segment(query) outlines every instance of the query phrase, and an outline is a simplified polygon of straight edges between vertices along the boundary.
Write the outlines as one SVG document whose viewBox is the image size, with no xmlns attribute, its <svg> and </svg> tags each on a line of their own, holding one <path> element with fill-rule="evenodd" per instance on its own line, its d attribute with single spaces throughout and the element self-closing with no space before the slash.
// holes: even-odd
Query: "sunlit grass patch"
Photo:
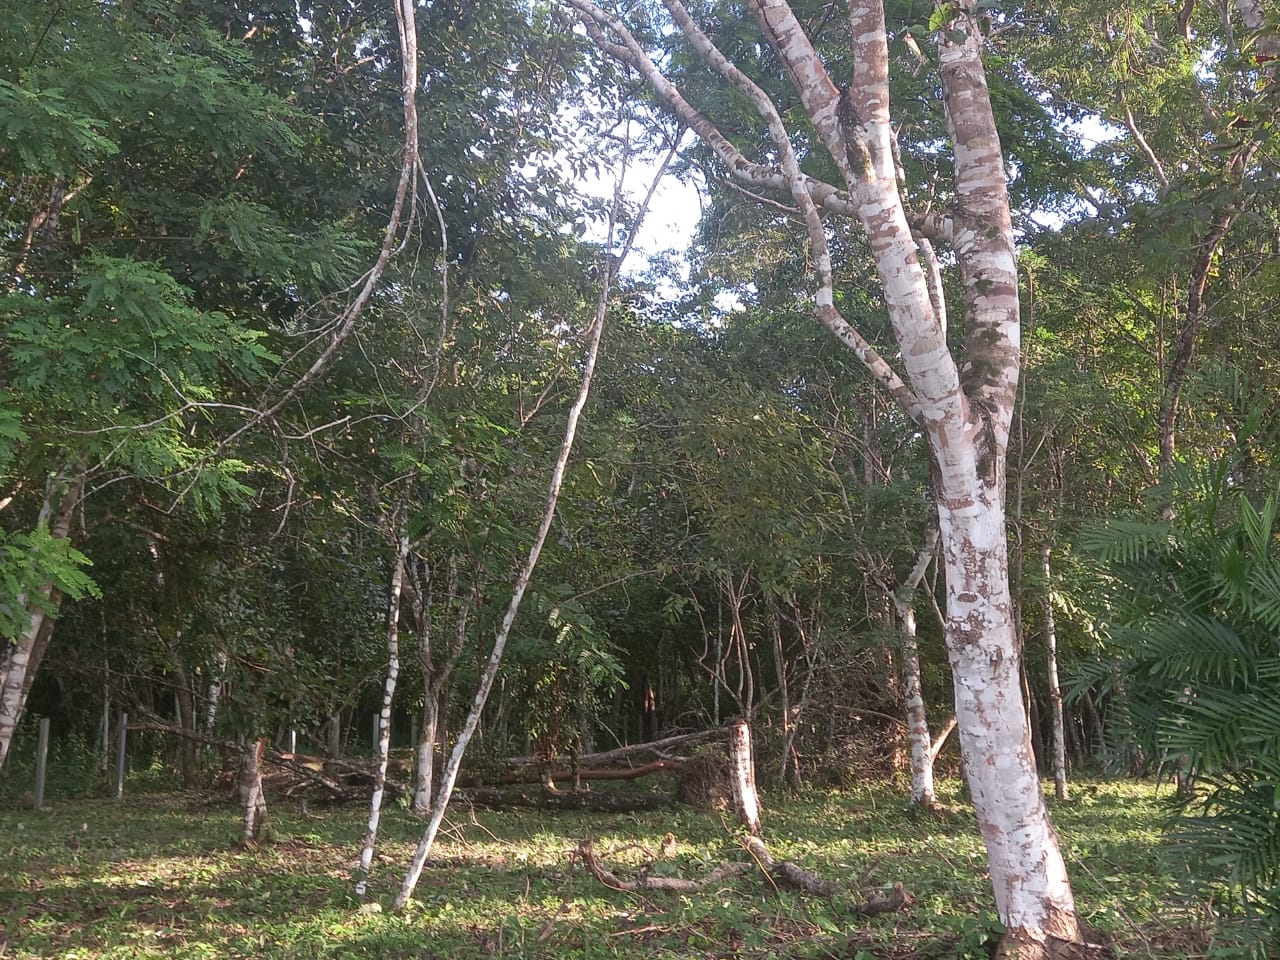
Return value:
<svg viewBox="0 0 1280 960">
<path fill-rule="evenodd" d="M 56 956 L 95 960 L 354 957 L 447 958 L 765 957 L 918 960 L 982 957 L 998 935 L 981 841 L 954 783 L 945 785 L 951 814 L 913 817 L 899 792 L 874 787 L 766 798 L 765 829 L 775 857 L 791 859 L 849 888 L 828 901 L 777 889 L 756 870 L 691 895 L 633 894 L 603 888 L 576 861 L 577 842 L 590 836 L 597 854 L 622 876 L 647 870 L 699 880 L 725 860 L 748 861 L 737 827 L 725 816 L 676 807 L 644 814 L 473 810 L 461 804 L 452 809 L 409 912 L 388 912 L 422 824 L 399 807 L 387 811 L 369 896 L 387 912 L 360 912 L 352 879 L 366 812 L 354 806 L 314 808 L 308 815 L 279 803 L 271 814 L 277 841 L 249 851 L 238 847 L 235 808 L 192 806 L 172 798 L 122 804 L 94 800 L 59 804 L 51 812 L 0 812 L 0 852 L 10 866 L 0 887 L 0 916 L 6 960 Z M 1091 782 L 1076 785 L 1073 800 L 1052 807 L 1085 921 L 1139 957 L 1191 957 L 1202 913 L 1157 845 L 1165 808 L 1149 784 Z M 896 882 L 904 883 L 915 900 L 899 913 L 861 918 L 854 909 L 862 897 Z M 667 832 L 676 838 L 670 860 L 658 855 Z"/>
</svg>

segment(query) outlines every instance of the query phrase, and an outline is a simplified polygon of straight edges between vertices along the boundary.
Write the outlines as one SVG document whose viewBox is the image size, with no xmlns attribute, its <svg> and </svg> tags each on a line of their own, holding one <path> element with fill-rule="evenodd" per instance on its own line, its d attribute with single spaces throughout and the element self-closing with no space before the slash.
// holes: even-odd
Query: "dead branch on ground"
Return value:
<svg viewBox="0 0 1280 960">
<path fill-rule="evenodd" d="M 628 892 L 651 891 L 663 891 L 683 893 L 694 893 L 723 882 L 726 878 L 749 871 L 751 865 L 743 863 L 723 863 L 701 880 L 647 875 L 643 874 L 634 880 L 624 880 L 603 866 L 593 849 L 592 842 L 588 837 L 579 843 L 576 854 L 597 881 L 608 888 Z"/>
<path fill-rule="evenodd" d="M 575 854 L 597 881 L 608 888 L 628 892 L 658 892 L 696 893 L 720 883 L 728 878 L 749 871 L 753 865 L 739 862 L 726 862 L 717 867 L 701 880 L 650 875 L 642 872 L 636 879 L 623 879 L 605 867 L 594 851 L 590 838 L 580 841 Z M 777 862 L 759 837 L 748 837 L 743 844 L 762 871 L 774 882 L 817 897 L 830 898 L 846 892 L 840 885 L 820 877 L 812 871 L 788 861 Z M 853 904 L 855 912 L 865 916 L 898 911 L 915 901 L 900 883 L 894 883 L 887 893 L 875 893 L 862 902 Z"/>
<path fill-rule="evenodd" d="M 840 893 L 842 889 L 834 882 L 820 877 L 808 869 L 789 861 L 776 862 L 760 837 L 750 836 L 744 842 L 744 846 L 766 873 L 782 884 L 812 895 L 830 898 Z M 863 902 L 854 906 L 855 912 L 861 915 L 872 915 L 901 910 L 915 899 L 907 893 L 900 882 L 895 882 L 887 894 L 876 893 Z"/>
</svg>

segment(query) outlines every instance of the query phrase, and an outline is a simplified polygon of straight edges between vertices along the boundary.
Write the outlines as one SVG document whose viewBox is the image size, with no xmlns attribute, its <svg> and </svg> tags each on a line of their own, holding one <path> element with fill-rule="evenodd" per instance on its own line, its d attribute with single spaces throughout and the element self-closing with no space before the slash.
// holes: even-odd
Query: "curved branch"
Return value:
<svg viewBox="0 0 1280 960">
<path fill-rule="evenodd" d="M 725 137 L 713 121 L 690 104 L 679 90 L 661 71 L 636 40 L 625 24 L 589 0 L 563 0 L 575 10 L 593 42 L 606 54 L 635 68 L 678 118 L 706 143 L 737 179 L 750 186 L 790 194 L 790 185 L 785 173 L 778 167 L 752 161 Z M 857 209 L 846 192 L 833 185 L 802 174 L 803 183 L 816 204 L 824 211 L 857 217 Z M 605 28 L 622 42 L 611 42 L 604 34 Z"/>
<path fill-rule="evenodd" d="M 373 295 L 392 256 L 397 252 L 396 239 L 399 234 L 412 184 L 420 168 L 416 94 L 418 85 L 416 21 L 413 0 L 394 0 L 402 60 L 402 107 L 404 127 L 403 156 L 395 196 L 375 262 L 364 276 L 358 292 L 340 315 L 329 342 L 307 370 L 291 384 L 277 400 L 265 409 L 257 411 L 253 417 L 223 441 L 223 447 L 255 426 L 273 417 L 321 375 L 350 336 Z M 409 221 L 413 220 L 413 211 L 410 207 Z"/>
<path fill-rule="evenodd" d="M 681 0 L 663 0 L 677 25 L 698 54 L 737 90 L 748 98 L 768 127 L 770 137 L 782 158 L 782 179 L 802 216 L 815 262 L 818 288 L 814 295 L 816 316 L 830 332 L 849 348 L 913 419 L 920 421 L 923 417 L 918 399 L 897 372 L 860 333 L 849 324 L 835 306 L 834 279 L 830 251 L 818 206 L 809 188 L 811 180 L 803 174 L 786 126 L 770 96 L 726 57 L 690 16 Z M 621 46 L 604 41 L 604 52 L 625 57 L 670 104 L 685 103 L 679 92 L 655 65 L 624 25 L 587 0 L 567 0 L 582 14 L 589 33 L 598 43 L 602 38 L 599 26 L 603 23 L 624 42 Z M 694 126 L 695 131 L 722 156 L 711 136 L 728 143 L 705 117 L 697 116 L 710 127 L 710 133 Z M 731 165 L 730 169 L 742 179 L 748 179 Z M 743 156 L 731 147 L 737 157 Z"/>
</svg>

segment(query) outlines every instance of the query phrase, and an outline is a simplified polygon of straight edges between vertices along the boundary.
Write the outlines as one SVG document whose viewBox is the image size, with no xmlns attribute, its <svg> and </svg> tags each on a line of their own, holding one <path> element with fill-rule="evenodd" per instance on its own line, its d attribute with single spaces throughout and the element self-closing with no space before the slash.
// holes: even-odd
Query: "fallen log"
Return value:
<svg viewBox="0 0 1280 960">
<path fill-rule="evenodd" d="M 726 862 L 717 867 L 701 880 L 664 876 L 654 876 L 644 872 L 634 879 L 623 879 L 602 864 L 589 839 L 581 840 L 575 853 L 595 879 L 606 887 L 627 892 L 639 891 L 689 893 L 698 892 L 723 881 L 729 877 L 748 872 L 754 865 L 740 862 Z M 762 871 L 777 885 L 785 885 L 814 896 L 830 898 L 846 892 L 838 885 L 795 863 L 775 861 L 760 837 L 750 836 L 744 840 L 744 845 Z M 864 916 L 897 911 L 914 902 L 901 883 L 894 883 L 887 893 L 876 892 L 860 903 L 855 903 L 854 910 Z M 668 842 L 675 840 L 669 835 Z"/>
<path fill-rule="evenodd" d="M 645 811 L 659 809 L 672 803 L 672 798 L 667 794 L 603 792 L 597 793 L 533 793 L 485 788 L 469 788 L 456 791 L 456 799 L 483 807 L 500 808 L 513 806 L 563 810 L 587 810 L 618 813 Z"/>
<path fill-rule="evenodd" d="M 265 764 L 287 771 L 305 782 L 283 788 L 282 793 L 287 797 L 294 797 L 306 783 L 321 788 L 329 794 L 329 799 L 341 801 L 368 799 L 372 781 L 372 773 L 355 764 L 280 752 L 273 749 L 267 749 L 261 758 Z M 186 729 L 156 720 L 127 723 L 127 730 L 155 732 L 181 737 L 213 747 L 237 756 L 244 748 L 234 740 Z M 369 786 L 346 784 L 326 774 L 330 766 L 339 766 L 339 776 L 352 774 L 363 779 L 367 778 Z M 406 790 L 399 784 L 388 780 L 385 788 L 392 799 L 399 798 Z M 275 787 L 270 781 L 267 786 Z"/>
<path fill-rule="evenodd" d="M 460 785 L 464 787 L 477 787 L 485 785 L 507 785 L 545 782 L 548 778 L 554 781 L 570 781 L 576 773 L 571 769 L 558 769 L 546 772 L 533 767 L 486 778 L 475 776 L 460 778 Z M 684 761 L 674 758 L 657 760 L 640 766 L 616 769 L 577 769 L 576 774 L 580 780 L 594 780 L 601 781 L 637 779 L 657 772 L 680 769 Z"/>
<path fill-rule="evenodd" d="M 629 745 L 605 751 L 583 754 L 577 757 L 577 763 L 590 767 L 597 767 L 617 763 L 650 753 L 658 759 L 678 759 L 669 756 L 668 750 L 728 739 L 728 730 L 720 728 L 712 729 L 677 735 L 643 743 Z M 507 759 L 504 763 L 511 767 L 533 766 L 541 762 L 541 758 L 526 755 Z"/>
</svg>

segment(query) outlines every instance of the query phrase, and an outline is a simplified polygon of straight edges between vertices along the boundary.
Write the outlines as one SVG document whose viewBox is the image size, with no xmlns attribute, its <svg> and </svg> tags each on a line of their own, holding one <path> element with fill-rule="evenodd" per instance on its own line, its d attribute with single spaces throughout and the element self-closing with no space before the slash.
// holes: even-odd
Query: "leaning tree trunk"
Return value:
<svg viewBox="0 0 1280 960">
<path fill-rule="evenodd" d="M 37 672 L 63 598 L 62 592 L 51 582 L 45 582 L 37 587 L 34 595 L 19 594 L 15 599 L 15 606 L 29 617 L 27 625 L 0 656 L 0 771 L 4 768 L 15 731 L 24 711 L 27 695 Z M 70 480 L 55 475 L 48 480 L 37 522 L 38 526 L 47 527 L 50 538 L 63 539 L 68 537 L 74 511 L 80 501 L 84 482 L 84 472 L 77 472 Z"/>
<path fill-rule="evenodd" d="M 376 766 L 366 833 L 360 857 L 359 877 L 356 887 L 357 895 L 363 897 L 366 891 L 366 882 L 371 870 L 373 855 L 378 832 L 389 757 L 392 711 L 399 672 L 399 620 L 403 577 L 410 546 L 407 534 L 401 532 L 391 572 L 386 624 L 387 672 L 379 721 Z"/>
<path fill-rule="evenodd" d="M 431 817 L 412 859 L 394 906 L 399 912 L 404 909 L 416 886 L 444 817 L 466 749 L 479 724 L 480 718 L 498 673 L 507 641 L 556 513 L 561 488 L 572 450 L 579 420 L 589 395 L 616 273 L 629 252 L 636 230 L 643 219 L 653 195 L 679 145 L 678 139 L 660 165 L 632 224 L 628 239 L 616 259 L 606 260 L 588 338 L 587 351 L 578 393 L 567 415 L 563 438 L 552 471 L 540 524 L 515 582 L 507 609 L 496 633 L 494 646 L 480 679 L 477 691 L 444 770 Z M 608 251 L 612 246 L 627 158 L 624 153 L 622 170 L 618 176 L 607 234 Z"/>
</svg>

